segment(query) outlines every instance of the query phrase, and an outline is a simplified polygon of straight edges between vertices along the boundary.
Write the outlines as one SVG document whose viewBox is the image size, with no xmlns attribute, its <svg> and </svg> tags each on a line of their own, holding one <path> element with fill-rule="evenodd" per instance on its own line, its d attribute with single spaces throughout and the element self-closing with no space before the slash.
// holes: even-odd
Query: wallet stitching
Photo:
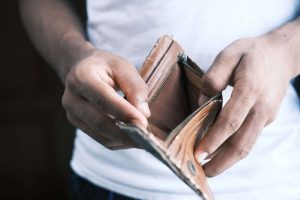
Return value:
<svg viewBox="0 0 300 200">
<path fill-rule="evenodd" d="M 153 70 L 151 72 L 148 76 L 148 78 L 146 80 L 147 83 L 153 76 L 151 75 L 155 74 L 155 72 L 157 68 L 165 57 L 168 52 L 172 46 L 172 45 L 174 41 L 172 41 L 169 46 L 166 50 L 165 54 L 163 55 L 157 63 Z M 150 58 L 150 55 L 148 59 L 147 57 L 147 60 L 152 60 Z M 149 61 L 147 61 L 148 64 Z"/>
<path fill-rule="evenodd" d="M 149 84 L 150 86 L 153 82 L 153 80 L 155 76 L 155 73 L 157 73 L 163 64 L 165 61 L 166 63 L 166 61 L 168 57 L 166 56 L 172 49 L 173 40 L 166 52 L 158 63 L 155 68 L 155 70 L 153 70 L 147 81 Z M 160 77 L 157 79 L 159 80 L 163 73 L 161 73 Z M 165 70 L 163 72 L 167 69 L 166 67 Z"/>
</svg>

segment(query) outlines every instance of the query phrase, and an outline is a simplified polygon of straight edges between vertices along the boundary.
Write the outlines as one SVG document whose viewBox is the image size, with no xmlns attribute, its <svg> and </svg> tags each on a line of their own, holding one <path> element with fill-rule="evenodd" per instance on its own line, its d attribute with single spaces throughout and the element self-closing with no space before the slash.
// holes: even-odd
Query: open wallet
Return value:
<svg viewBox="0 0 300 200">
<path fill-rule="evenodd" d="M 221 94 L 216 95 L 202 105 L 198 106 L 198 98 L 201 93 L 200 84 L 201 78 L 204 73 L 184 52 L 183 48 L 172 38 L 165 35 L 159 39 L 146 59 L 140 72 L 140 74 L 148 86 L 149 92 L 148 102 L 151 113 L 147 129 L 132 124 L 119 121 L 116 122 L 117 126 L 134 140 L 141 148 L 146 150 L 168 166 L 175 174 L 199 195 L 200 199 L 209 200 L 214 199 L 201 165 L 195 160 L 194 150 L 196 146 L 212 124 L 219 113 L 222 106 L 222 98 Z"/>
</svg>

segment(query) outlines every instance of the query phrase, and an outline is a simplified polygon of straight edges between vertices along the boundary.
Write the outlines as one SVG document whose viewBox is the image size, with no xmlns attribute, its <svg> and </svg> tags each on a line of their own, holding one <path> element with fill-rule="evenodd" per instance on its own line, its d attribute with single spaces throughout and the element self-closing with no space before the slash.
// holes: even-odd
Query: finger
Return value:
<svg viewBox="0 0 300 200">
<path fill-rule="evenodd" d="M 91 134 L 92 138 L 97 138 L 99 135 L 104 136 L 123 145 L 136 146 L 134 142 L 125 134 L 118 129 L 115 124 L 114 120 L 109 117 L 103 113 L 88 102 L 81 98 L 73 94 L 66 90 L 63 99 L 65 106 L 64 106 L 69 113 L 73 113 L 73 115 L 79 118 L 85 125 L 86 131 Z M 71 105 L 77 105 L 75 106 L 69 106 Z"/>
<path fill-rule="evenodd" d="M 123 137 L 119 138 L 115 137 L 113 139 L 108 137 L 104 134 L 101 134 L 101 132 L 89 127 L 86 123 L 79 118 L 71 114 L 67 114 L 69 120 L 73 125 L 81 130 L 85 133 L 87 134 L 95 140 L 100 143 L 104 146 L 112 150 L 126 149 L 131 148 L 138 148 L 138 146 L 133 142 L 132 142 L 130 138 L 129 138 L 125 140 L 124 139 Z"/>
<path fill-rule="evenodd" d="M 119 143 L 117 144 L 116 143 L 115 141 L 113 144 L 112 140 L 102 135 L 98 134 L 92 134 L 91 131 L 85 123 L 80 119 L 74 115 L 67 113 L 68 120 L 77 128 L 78 128 L 85 133 L 90 135 L 94 139 L 105 146 L 109 146 L 112 145 L 116 146 L 116 145 L 120 145 Z"/>
<path fill-rule="evenodd" d="M 123 61 L 117 64 L 120 66 L 116 67 L 115 68 L 115 74 L 114 72 L 115 79 L 117 83 L 120 88 L 124 93 L 127 100 L 144 114 L 147 118 L 150 117 L 150 112 L 147 101 L 148 99 L 148 87 L 144 80 L 141 77 L 134 66 L 129 62 L 121 60 Z"/>
<path fill-rule="evenodd" d="M 219 93 L 224 90 L 229 83 L 232 75 L 235 69 L 239 63 L 240 62 L 242 53 L 237 45 L 233 46 L 235 47 L 229 47 L 220 52 L 209 69 L 203 76 L 201 80 L 201 92 L 203 95 L 211 97 Z"/>
<path fill-rule="evenodd" d="M 226 142 L 222 151 L 217 154 L 208 162 L 203 166 L 206 176 L 210 177 L 218 175 L 223 172 L 230 167 L 240 160 L 246 157 L 249 153 L 253 147 L 257 139 L 266 123 L 266 118 L 262 118 L 262 113 L 258 110 L 254 111 L 251 111 L 247 117 L 245 121 L 239 130 L 230 138 Z"/>
<path fill-rule="evenodd" d="M 220 114 L 215 123 L 204 137 L 200 143 L 195 150 L 195 154 L 201 164 L 203 159 L 214 152 L 233 134 L 237 131 L 245 119 L 255 102 L 256 98 L 252 91 L 247 87 L 250 87 L 249 84 L 237 83 L 233 90 L 231 97 L 227 103 L 221 111 Z"/>
<path fill-rule="evenodd" d="M 78 83 L 71 87 L 71 90 L 75 91 L 91 102 L 95 106 L 97 110 L 101 110 L 106 113 L 112 115 L 118 119 L 125 122 L 130 122 L 147 128 L 147 120 L 145 116 L 137 109 L 131 104 L 118 94 L 112 87 L 112 86 L 105 82 L 108 78 L 105 78 L 105 75 L 99 74 L 97 76 L 94 74 L 89 74 L 88 77 L 82 78 L 86 81 L 83 83 Z M 132 77 L 126 77 L 129 79 Z M 77 85 L 79 87 L 74 87 Z"/>
</svg>

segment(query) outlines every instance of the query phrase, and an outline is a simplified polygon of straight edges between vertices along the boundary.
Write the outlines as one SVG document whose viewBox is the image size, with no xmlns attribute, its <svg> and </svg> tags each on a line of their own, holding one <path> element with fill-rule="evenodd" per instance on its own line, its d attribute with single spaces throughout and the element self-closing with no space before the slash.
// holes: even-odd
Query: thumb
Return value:
<svg viewBox="0 0 300 200">
<path fill-rule="evenodd" d="M 115 74 L 115 80 L 118 85 L 123 92 L 127 100 L 135 107 L 147 118 L 149 118 L 151 114 L 149 108 L 147 101 L 148 99 L 148 87 L 144 80 L 143 80 L 134 66 L 130 62 L 126 61 L 121 64 L 120 64 Z"/>
<path fill-rule="evenodd" d="M 240 54 L 236 53 L 234 53 L 233 48 L 229 48 L 224 50 L 218 54 L 209 70 L 204 74 L 201 80 L 201 94 L 199 98 L 199 103 L 208 97 L 211 97 L 223 91 L 229 83 L 233 73 L 240 60 L 241 56 Z"/>
</svg>

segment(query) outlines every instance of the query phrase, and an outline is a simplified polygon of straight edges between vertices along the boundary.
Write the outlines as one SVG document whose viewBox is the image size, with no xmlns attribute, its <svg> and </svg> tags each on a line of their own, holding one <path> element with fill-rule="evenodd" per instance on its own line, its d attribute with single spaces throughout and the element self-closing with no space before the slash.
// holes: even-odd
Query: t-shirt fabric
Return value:
<svg viewBox="0 0 300 200">
<path fill-rule="evenodd" d="M 88 38 L 96 47 L 110 51 L 128 59 L 139 69 L 158 37 L 165 34 L 172 35 L 183 47 L 189 56 L 205 70 L 207 70 L 218 53 L 228 45 L 237 39 L 261 35 L 295 18 L 299 7 L 299 1 L 295 0 L 201 0 L 191 0 L 187 1 L 179 0 L 166 1 L 154 0 L 100 0 L 87 0 L 88 20 Z M 290 84 L 281 106 L 276 120 L 264 129 L 250 155 L 220 175 L 213 178 L 209 178 L 208 181 L 217 200 L 232 200 L 236 199 L 251 200 L 279 200 L 300 199 L 300 123 L 299 100 L 293 87 Z M 77 130 L 71 166 L 76 173 L 97 185 L 132 197 L 141 199 L 160 200 L 170 199 L 174 200 L 199 199 L 192 190 L 188 187 L 163 164 L 146 151 L 135 149 L 112 151 L 102 146 L 80 130 Z M 224 93 L 225 102 L 229 99 L 230 89 L 229 87 Z"/>
</svg>

